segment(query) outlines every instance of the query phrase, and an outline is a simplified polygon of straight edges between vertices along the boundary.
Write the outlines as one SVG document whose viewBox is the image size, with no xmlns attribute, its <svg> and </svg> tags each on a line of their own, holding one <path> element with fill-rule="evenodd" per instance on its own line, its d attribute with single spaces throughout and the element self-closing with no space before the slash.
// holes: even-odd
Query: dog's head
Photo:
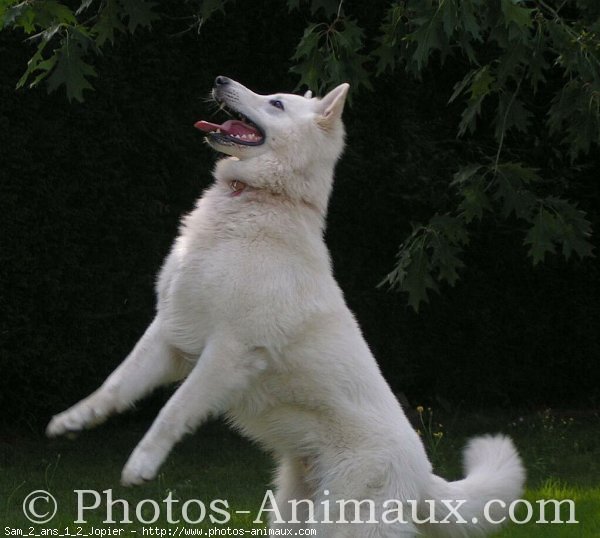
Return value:
<svg viewBox="0 0 600 538">
<path fill-rule="evenodd" d="M 313 98 L 309 92 L 303 96 L 291 94 L 258 95 L 241 84 L 226 77 L 220 76 L 215 79 L 212 95 L 221 108 L 231 115 L 230 119 L 221 124 L 199 121 L 194 126 L 207 133 L 207 141 L 217 151 L 242 159 L 248 159 L 268 153 L 275 159 L 285 159 L 287 164 L 295 163 L 301 155 L 307 151 L 311 152 L 310 159 L 325 151 L 336 161 L 343 147 L 344 132 L 341 117 L 349 86 L 343 83 L 322 98 Z"/>
<path fill-rule="evenodd" d="M 212 94 L 219 107 L 230 114 L 231 119 L 219 124 L 203 121 L 197 122 L 195 126 L 207 134 L 207 141 L 214 149 L 232 157 L 218 161 L 214 176 L 221 181 L 241 181 L 266 193 L 284 195 L 291 200 L 302 201 L 317 209 L 324 215 L 331 190 L 334 167 L 344 148 L 344 129 L 341 118 L 349 86 L 343 83 L 321 98 L 313 98 L 309 91 L 304 96 L 288 94 L 259 95 L 231 79 L 221 76 L 216 79 Z"/>
</svg>

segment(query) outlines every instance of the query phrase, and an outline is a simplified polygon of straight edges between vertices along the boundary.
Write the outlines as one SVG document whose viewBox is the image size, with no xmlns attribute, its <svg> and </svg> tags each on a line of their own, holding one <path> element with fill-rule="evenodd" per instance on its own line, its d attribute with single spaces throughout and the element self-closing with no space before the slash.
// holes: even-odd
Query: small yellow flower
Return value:
<svg viewBox="0 0 600 538">
<path fill-rule="evenodd" d="M 424 410 L 423 406 L 417 406 L 416 409 L 417 413 L 421 414 L 425 411 Z"/>
<path fill-rule="evenodd" d="M 443 432 L 439 431 L 441 432 L 437 432 L 433 433 L 433 436 L 437 439 L 441 439 L 443 436 Z"/>
</svg>

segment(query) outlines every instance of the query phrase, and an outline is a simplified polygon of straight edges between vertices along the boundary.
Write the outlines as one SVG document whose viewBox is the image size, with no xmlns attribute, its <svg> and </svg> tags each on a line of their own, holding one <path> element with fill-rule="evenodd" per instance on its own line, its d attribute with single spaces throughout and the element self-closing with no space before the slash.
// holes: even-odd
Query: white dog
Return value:
<svg viewBox="0 0 600 538">
<path fill-rule="evenodd" d="M 501 436 L 473 439 L 465 453 L 466 479 L 449 483 L 434 475 L 422 444 L 385 381 L 332 274 L 330 256 L 322 238 L 335 166 L 345 144 L 341 116 L 349 86 L 343 83 L 321 99 L 287 94 L 261 96 L 225 76 L 216 78 L 213 99 L 239 117 L 220 124 L 197 122 L 213 148 L 230 156 L 217 162 L 214 183 L 203 195 L 194 210 L 183 219 L 179 235 L 161 271 L 157 285 L 157 315 L 132 352 L 96 392 L 51 420 L 46 433 L 56 436 L 97 425 L 163 384 L 183 380 L 132 454 L 122 472 L 122 483 L 129 486 L 153 479 L 174 445 L 213 414 L 223 414 L 236 428 L 274 454 L 278 463 L 271 526 L 315 528 L 319 537 L 457 536 L 479 535 L 494 526 L 485 519 L 501 520 L 504 507 L 522 492 L 524 469 L 510 439 Z M 342 514 L 350 505 L 356 512 Z M 487 501 L 497 500 L 484 511 Z"/>
</svg>

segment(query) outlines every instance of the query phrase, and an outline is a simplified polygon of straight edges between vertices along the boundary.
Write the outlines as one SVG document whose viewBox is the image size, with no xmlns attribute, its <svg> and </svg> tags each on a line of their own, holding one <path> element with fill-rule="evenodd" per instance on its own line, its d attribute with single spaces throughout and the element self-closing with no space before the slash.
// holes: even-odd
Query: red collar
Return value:
<svg viewBox="0 0 600 538">
<path fill-rule="evenodd" d="M 239 196 L 246 190 L 253 190 L 257 189 L 240 180 L 234 179 L 228 182 L 231 197 L 235 197 Z M 322 215 L 320 210 L 313 204 L 304 200 L 303 202 L 304 205 L 315 211 L 320 215 Z"/>
<path fill-rule="evenodd" d="M 247 184 L 239 180 L 233 180 L 229 181 L 229 186 L 231 191 L 230 195 L 233 196 L 239 196 L 248 186 Z"/>
</svg>

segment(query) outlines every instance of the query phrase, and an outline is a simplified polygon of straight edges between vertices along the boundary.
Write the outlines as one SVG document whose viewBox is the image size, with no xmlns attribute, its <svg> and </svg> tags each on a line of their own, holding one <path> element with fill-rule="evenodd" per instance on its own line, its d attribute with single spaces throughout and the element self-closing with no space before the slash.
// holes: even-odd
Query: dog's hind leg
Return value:
<svg viewBox="0 0 600 538">
<path fill-rule="evenodd" d="M 269 529 L 289 529 L 299 535 L 299 530 L 307 527 L 308 521 L 314 518 L 314 500 L 315 492 L 309 479 L 311 461 L 307 459 L 295 458 L 288 456 L 283 456 L 278 465 L 275 481 L 276 489 L 274 497 L 274 506 L 270 506 Z"/>
<path fill-rule="evenodd" d="M 225 411 L 239 394 L 244 392 L 253 376 L 266 367 L 263 348 L 252 349 L 237 342 L 231 334 L 211 337 L 189 375 L 165 405 L 144 437 L 132 453 L 122 473 L 122 484 L 127 485 L 140 484 L 155 477 L 160 466 L 173 447 L 185 434 L 193 431 L 211 414 L 217 414 Z"/>
<path fill-rule="evenodd" d="M 389 480 L 393 474 L 387 465 L 374 464 L 353 454 L 353 458 L 341 463 L 335 470 L 330 467 L 315 500 L 316 512 L 315 517 L 316 523 L 310 525 L 309 530 L 321 538 L 416 538 L 420 535 L 409 515 L 404 513 L 406 501 L 417 496 L 409 493 L 408 497 Z"/>
<path fill-rule="evenodd" d="M 136 401 L 148 394 L 158 386 L 179 380 L 187 375 L 191 367 L 184 357 L 169 345 L 162 336 L 159 319 L 155 319 L 129 355 L 106 380 L 99 389 L 67 410 L 53 417 L 45 432 L 51 437 L 76 432 L 93 427 L 105 421 L 110 415 L 124 411 Z"/>
</svg>

